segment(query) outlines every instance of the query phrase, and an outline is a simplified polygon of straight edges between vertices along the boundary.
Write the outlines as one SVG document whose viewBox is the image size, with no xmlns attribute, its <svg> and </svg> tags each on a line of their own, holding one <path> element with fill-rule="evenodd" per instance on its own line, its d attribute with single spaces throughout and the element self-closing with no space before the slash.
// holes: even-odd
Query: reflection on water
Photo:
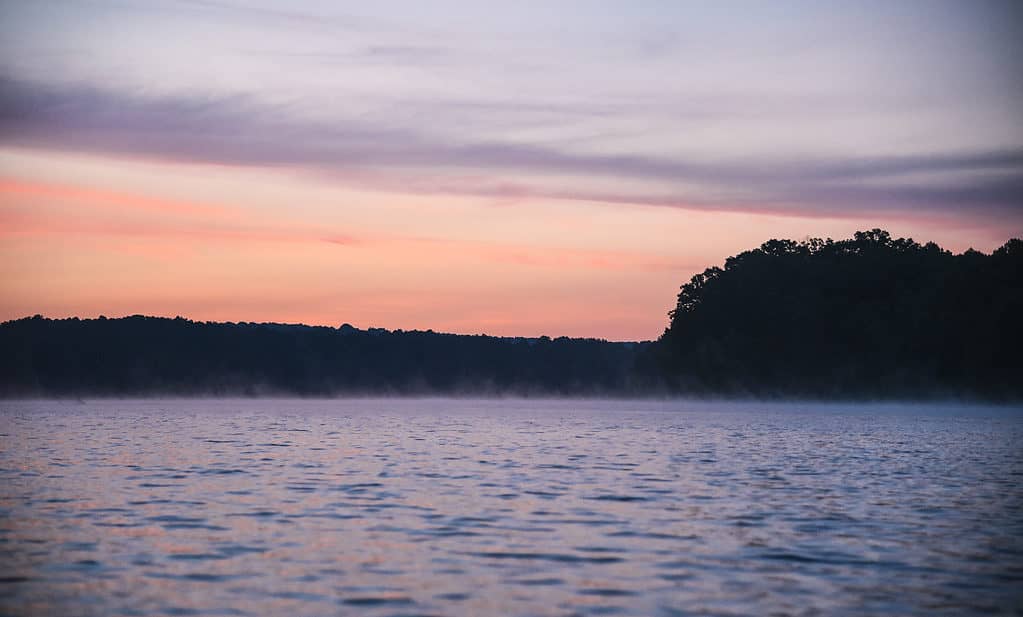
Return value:
<svg viewBox="0 0 1023 617">
<path fill-rule="evenodd" d="M 15 615 L 414 615 L 969 614 L 984 612 L 1021 614 L 1023 599 L 1023 412 L 1009 409 L 607 402 L 392 400 L 316 401 L 206 401 L 0 402 L 0 613 Z"/>
</svg>

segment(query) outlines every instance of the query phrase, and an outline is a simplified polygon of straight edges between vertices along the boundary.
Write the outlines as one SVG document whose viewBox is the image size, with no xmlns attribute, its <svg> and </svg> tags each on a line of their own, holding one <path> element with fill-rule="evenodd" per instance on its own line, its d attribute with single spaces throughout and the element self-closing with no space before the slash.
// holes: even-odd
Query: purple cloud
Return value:
<svg viewBox="0 0 1023 617">
<path fill-rule="evenodd" d="M 380 128 L 352 121 L 316 122 L 303 119 L 288 107 L 267 105 L 246 97 L 153 97 L 112 92 L 87 86 L 42 84 L 0 77 L 0 142 L 12 146 L 243 166 L 279 166 L 350 177 L 360 170 L 369 170 L 381 188 L 392 189 L 399 185 L 430 192 L 469 193 L 499 197 L 534 196 L 707 209 L 776 212 L 815 216 L 883 213 L 913 215 L 968 209 L 970 214 L 1023 221 L 1023 149 L 888 157 L 716 161 L 570 152 L 546 146 L 515 143 L 472 143 L 404 130 Z M 618 178 L 631 189 L 612 192 L 581 185 L 580 177 Z M 505 180 L 532 174 L 556 181 L 539 183 Z M 466 172 L 478 180 L 443 180 L 450 171 Z M 387 187 L 388 172 L 402 179 Z M 658 188 L 639 188 L 645 183 L 656 183 Z"/>
</svg>

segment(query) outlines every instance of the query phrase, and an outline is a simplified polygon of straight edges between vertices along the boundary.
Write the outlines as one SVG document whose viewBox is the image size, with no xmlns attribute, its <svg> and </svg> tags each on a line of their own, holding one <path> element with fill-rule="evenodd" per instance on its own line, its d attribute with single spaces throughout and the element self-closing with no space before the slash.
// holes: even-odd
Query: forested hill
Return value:
<svg viewBox="0 0 1023 617">
<path fill-rule="evenodd" d="M 601 395 L 632 390 L 633 360 L 641 344 L 565 338 L 507 338 L 377 329 L 361 330 L 346 324 L 338 328 L 266 323 L 219 323 L 137 316 L 114 319 L 47 319 L 38 316 L 0 324 L 0 396 L 182 395 L 266 395 L 441 394 Z"/>
<path fill-rule="evenodd" d="M 682 287 L 664 335 L 653 343 L 615 343 L 592 339 L 508 338 L 413 331 L 248 323 L 215 323 L 139 316 L 116 319 L 45 319 L 40 316 L 0 323 L 0 396 L 461 394 L 480 395 L 667 395 L 857 399 L 975 398 L 991 400 L 1023 400 L 1023 242 L 1013 239 L 989 255 L 970 250 L 956 256 L 932 243 L 922 244 L 873 229 L 846 240 L 772 240 L 697 275 Z"/>
<path fill-rule="evenodd" d="M 722 268 L 709 268 L 682 287 L 666 333 L 644 353 L 643 369 L 660 375 L 676 392 L 749 396 L 786 396 L 840 398 L 869 398 L 962 397 L 992 399 L 1023 399 L 1023 242 L 1014 238 L 989 255 L 970 250 L 957 256 L 931 243 L 922 245 L 875 228 L 843 241 L 812 239 L 804 241 L 774 240 L 728 259 Z"/>
</svg>

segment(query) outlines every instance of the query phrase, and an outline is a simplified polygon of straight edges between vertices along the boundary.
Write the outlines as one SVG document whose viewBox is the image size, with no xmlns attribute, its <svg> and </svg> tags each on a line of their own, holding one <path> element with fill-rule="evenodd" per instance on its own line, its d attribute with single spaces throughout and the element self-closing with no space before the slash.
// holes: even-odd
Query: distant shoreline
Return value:
<svg viewBox="0 0 1023 617">
<path fill-rule="evenodd" d="M 246 401 L 346 402 L 369 401 L 424 401 L 493 402 L 580 402 L 647 403 L 715 405 L 745 404 L 773 406 L 777 405 L 870 406 L 874 405 L 895 406 L 916 406 L 925 405 L 943 407 L 970 406 L 998 408 L 1023 408 L 1023 398 L 995 400 L 975 397 L 935 396 L 928 398 L 879 398 L 857 397 L 837 398 L 807 397 L 749 397 L 726 395 L 698 397 L 681 394 L 628 393 L 603 395 L 506 394 L 470 393 L 463 394 L 445 393 L 360 393 L 328 395 L 266 394 L 251 395 L 232 393 L 205 394 L 201 393 L 151 394 L 137 393 L 74 396 L 50 395 L 0 395 L 0 403 L 46 402 L 84 405 L 101 402 L 209 401 L 213 402 Z"/>
<path fill-rule="evenodd" d="M 56 398 L 144 396 L 233 397 L 411 397 L 460 395 L 482 397 L 744 400 L 825 401 L 961 401 L 1014 402 L 1023 396 L 1023 241 L 1013 239 L 989 255 L 970 250 L 957 256 L 931 243 L 923 244 L 876 229 L 857 233 L 850 239 L 769 240 L 695 276 L 682 287 L 664 335 L 654 342 L 612 342 L 594 338 L 504 337 L 371 328 L 310 326 L 300 324 L 205 322 L 138 315 L 113 319 L 49 319 L 38 316 L 0 323 L 0 396 L 6 398 L 42 396 Z"/>
</svg>

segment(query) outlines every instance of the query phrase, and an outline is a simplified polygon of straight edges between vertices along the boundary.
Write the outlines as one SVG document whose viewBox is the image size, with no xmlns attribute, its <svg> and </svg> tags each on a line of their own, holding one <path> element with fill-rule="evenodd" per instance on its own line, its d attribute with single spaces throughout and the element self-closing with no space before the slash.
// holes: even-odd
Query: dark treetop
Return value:
<svg viewBox="0 0 1023 617">
<path fill-rule="evenodd" d="M 642 359 L 646 370 L 659 373 L 674 389 L 694 393 L 723 393 L 758 396 L 784 395 L 833 398 L 894 397 L 939 397 L 1022 398 L 1023 389 L 1023 242 L 1014 238 L 988 256 L 972 250 L 956 256 L 932 243 L 924 245 L 874 229 L 845 240 L 774 240 L 726 260 L 724 268 L 709 268 L 682 287 L 667 330 Z"/>
<path fill-rule="evenodd" d="M 179 394 L 192 395 L 296 395 L 473 393 L 478 394 L 598 394 L 626 391 L 636 344 L 608 342 L 594 339 L 506 338 L 378 329 L 361 330 L 346 324 L 338 328 L 266 323 L 219 323 L 137 316 L 118 319 L 52 320 L 36 317 L 1 324 L 0 347 L 6 350 L 0 365 L 0 391 L 10 395 L 54 394 L 61 395 Z"/>
<path fill-rule="evenodd" d="M 1023 326 L 1023 242 L 1013 239 L 989 256 L 972 250 L 956 256 L 932 243 L 922 245 L 875 229 L 848 240 L 772 240 L 697 275 L 682 287 L 666 333 L 653 343 L 616 343 L 592 339 L 509 338 L 414 331 L 249 323 L 218 323 L 149 317 L 50 320 L 39 316 L 0 323 L 0 394 L 8 396 L 59 395 L 414 394 L 632 395 L 657 394 L 834 398 L 907 398 L 962 397 L 990 399 L 1023 399 Z"/>
</svg>

